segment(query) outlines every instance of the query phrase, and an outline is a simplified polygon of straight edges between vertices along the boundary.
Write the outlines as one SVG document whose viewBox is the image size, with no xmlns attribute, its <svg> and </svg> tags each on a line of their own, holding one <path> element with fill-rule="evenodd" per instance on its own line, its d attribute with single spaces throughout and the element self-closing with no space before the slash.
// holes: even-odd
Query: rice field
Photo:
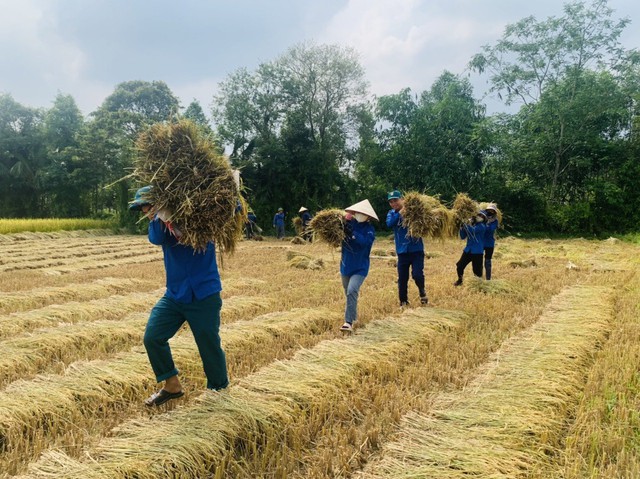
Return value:
<svg viewBox="0 0 640 479">
<path fill-rule="evenodd" d="M 32 218 L 18 219 L 12 219 L 0 218 L 0 234 L 5 234 L 27 232 L 53 232 L 79 230 L 100 229 L 114 229 L 117 223 L 113 220 L 106 220 L 86 218 L 79 218 L 75 219 L 69 218 L 58 218 L 36 219 Z"/>
<path fill-rule="evenodd" d="M 207 391 L 197 348 L 186 326 L 171 342 L 186 396 L 152 411 L 142 401 L 157 388 L 141 341 L 148 313 L 163 292 L 164 274 L 161 252 L 144 237 L 75 232 L 0 234 L 0 449 L 0 478 L 350 478 L 640 478 L 640 245 L 621 241 L 499 239 L 496 247 L 492 282 L 476 279 L 468 271 L 462 288 L 454 288 L 455 265 L 464 244 L 453 240 L 427 242 L 425 269 L 430 306 L 420 306 L 417 288 L 410 282 L 410 308 L 397 307 L 395 252 L 388 235 L 379 234 L 372 253 L 371 270 L 360 292 L 357 326 L 353 334 L 340 333 L 344 308 L 337 250 L 322 244 L 294 244 L 272 240 L 240 242 L 234 256 L 224 257 L 221 332 L 232 385 L 222 392 Z"/>
</svg>

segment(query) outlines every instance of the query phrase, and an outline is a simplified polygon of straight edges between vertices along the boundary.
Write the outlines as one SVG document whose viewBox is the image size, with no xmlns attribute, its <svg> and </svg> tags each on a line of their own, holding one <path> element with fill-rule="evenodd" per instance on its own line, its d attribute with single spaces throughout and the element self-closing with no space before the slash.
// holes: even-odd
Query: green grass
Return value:
<svg viewBox="0 0 640 479">
<path fill-rule="evenodd" d="M 4 234 L 26 232 L 47 232 L 76 230 L 99 229 L 107 229 L 116 227 L 114 220 L 110 220 L 83 218 L 69 218 L 65 219 L 53 218 L 48 219 L 0 219 L 0 234 Z"/>
</svg>

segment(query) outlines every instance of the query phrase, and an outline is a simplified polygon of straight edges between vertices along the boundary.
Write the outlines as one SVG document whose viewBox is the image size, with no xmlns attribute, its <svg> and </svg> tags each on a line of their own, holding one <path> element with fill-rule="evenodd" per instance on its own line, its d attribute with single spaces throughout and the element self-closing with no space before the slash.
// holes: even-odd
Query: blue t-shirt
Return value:
<svg viewBox="0 0 640 479">
<path fill-rule="evenodd" d="M 194 250 L 192 247 L 180 244 L 164 223 L 156 218 L 149 223 L 149 241 L 154 244 L 162 246 L 166 276 L 166 296 L 180 303 L 190 303 L 201 300 L 222 290 L 221 282 L 216 260 L 214 243 L 208 243 L 206 250 L 202 252 Z"/>
<path fill-rule="evenodd" d="M 353 219 L 348 222 L 351 232 L 342 243 L 342 248 L 340 268 L 340 273 L 344 276 L 361 275 L 366 277 L 368 273 L 370 265 L 370 253 L 375 237 L 374 227 L 368 221 L 360 223 Z"/>
<path fill-rule="evenodd" d="M 424 252 L 424 246 L 422 238 L 417 238 L 408 236 L 408 230 L 402 223 L 402 217 L 399 212 L 392 209 L 387 213 L 386 223 L 387 227 L 392 228 L 394 232 L 394 236 L 396 251 L 397 254 L 411 253 L 416 252 Z"/>
</svg>

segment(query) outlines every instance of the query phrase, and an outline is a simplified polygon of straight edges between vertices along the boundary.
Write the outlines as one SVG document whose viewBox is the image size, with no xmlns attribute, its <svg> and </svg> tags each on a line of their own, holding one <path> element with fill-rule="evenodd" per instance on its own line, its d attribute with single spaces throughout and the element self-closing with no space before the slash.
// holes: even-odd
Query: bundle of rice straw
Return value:
<svg viewBox="0 0 640 479">
<path fill-rule="evenodd" d="M 153 206 L 152 213 L 164 210 L 170 212 L 169 220 L 182 232 L 181 243 L 192 247 L 197 250 L 205 250 L 209 241 L 214 241 L 222 252 L 232 252 L 242 236 L 242 230 L 247 219 L 246 206 L 227 160 L 217 152 L 214 145 L 193 122 L 185 119 L 169 124 L 156 124 L 140 134 L 136 144 L 138 155 L 133 175 L 141 184 L 153 186 L 148 196 Z"/>
<path fill-rule="evenodd" d="M 440 203 L 438 198 L 415 192 L 409 192 L 404 197 L 404 206 L 401 212 L 403 219 L 403 223 L 407 228 L 409 236 L 415 237 L 442 238 L 451 237 L 456 235 L 453 213 Z"/>
<path fill-rule="evenodd" d="M 345 214 L 343 210 L 337 209 L 326 209 L 317 213 L 311 221 L 309 225 L 313 235 L 314 241 L 322 241 L 334 247 L 339 247 L 345 238 L 344 228 L 345 220 Z"/>
<path fill-rule="evenodd" d="M 480 204 L 480 210 L 484 210 L 488 207 L 486 206 L 492 205 L 495 207 L 497 220 L 500 224 L 501 227 L 502 225 L 502 221 L 503 215 L 501 211 L 497 206 L 497 203 L 493 202 L 484 202 Z"/>
<path fill-rule="evenodd" d="M 292 219 L 292 224 L 296 233 L 296 235 L 301 236 L 303 232 L 302 219 L 298 216 L 297 216 Z"/>
<path fill-rule="evenodd" d="M 458 227 L 466 222 L 477 213 L 480 209 L 478 203 L 470 198 L 467 194 L 463 193 L 458 193 L 455 198 L 452 209 L 455 213 L 455 217 Z"/>
</svg>

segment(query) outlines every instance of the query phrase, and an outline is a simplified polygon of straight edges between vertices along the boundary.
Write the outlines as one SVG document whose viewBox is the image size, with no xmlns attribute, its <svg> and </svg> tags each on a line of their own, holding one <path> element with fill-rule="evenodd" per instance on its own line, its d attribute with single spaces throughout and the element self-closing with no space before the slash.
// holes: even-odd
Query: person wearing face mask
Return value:
<svg viewBox="0 0 640 479">
<path fill-rule="evenodd" d="M 485 276 L 486 280 L 490 280 L 492 273 L 492 258 L 495 246 L 495 232 L 499 226 L 499 223 L 497 213 L 497 206 L 492 203 L 486 206 L 485 211 L 487 218 L 486 226 L 487 226 L 484 237 L 484 260 Z"/>
<path fill-rule="evenodd" d="M 462 285 L 464 271 L 468 264 L 471 263 L 474 275 L 481 278 L 482 276 L 484 245 L 484 239 L 487 228 L 486 226 L 487 216 L 484 211 L 479 211 L 468 223 L 463 225 L 460 229 L 460 238 L 467 240 L 466 245 L 460 258 L 456 265 L 458 278 L 453 286 L 458 286 Z"/>
<path fill-rule="evenodd" d="M 422 238 L 409 237 L 407 228 L 403 224 L 401 211 L 404 205 L 403 195 L 398 189 L 388 193 L 388 201 L 391 208 L 387 215 L 386 222 L 387 227 L 392 228 L 394 232 L 394 238 L 397 256 L 398 288 L 400 307 L 409 306 L 408 295 L 409 270 L 411 266 L 411 275 L 415 283 L 418 288 L 421 304 L 428 304 L 428 300 L 425 287 L 424 268 L 424 246 Z"/>
<path fill-rule="evenodd" d="M 340 330 L 352 331 L 353 325 L 357 318 L 357 303 L 360 289 L 368 273 L 370 264 L 370 253 L 375 237 L 374 229 L 370 221 L 372 219 L 379 220 L 369 201 L 366 199 L 345 209 L 345 224 L 344 228 L 345 236 L 341 246 L 341 255 L 340 270 L 342 282 L 346 298 L 345 321 Z"/>
</svg>

